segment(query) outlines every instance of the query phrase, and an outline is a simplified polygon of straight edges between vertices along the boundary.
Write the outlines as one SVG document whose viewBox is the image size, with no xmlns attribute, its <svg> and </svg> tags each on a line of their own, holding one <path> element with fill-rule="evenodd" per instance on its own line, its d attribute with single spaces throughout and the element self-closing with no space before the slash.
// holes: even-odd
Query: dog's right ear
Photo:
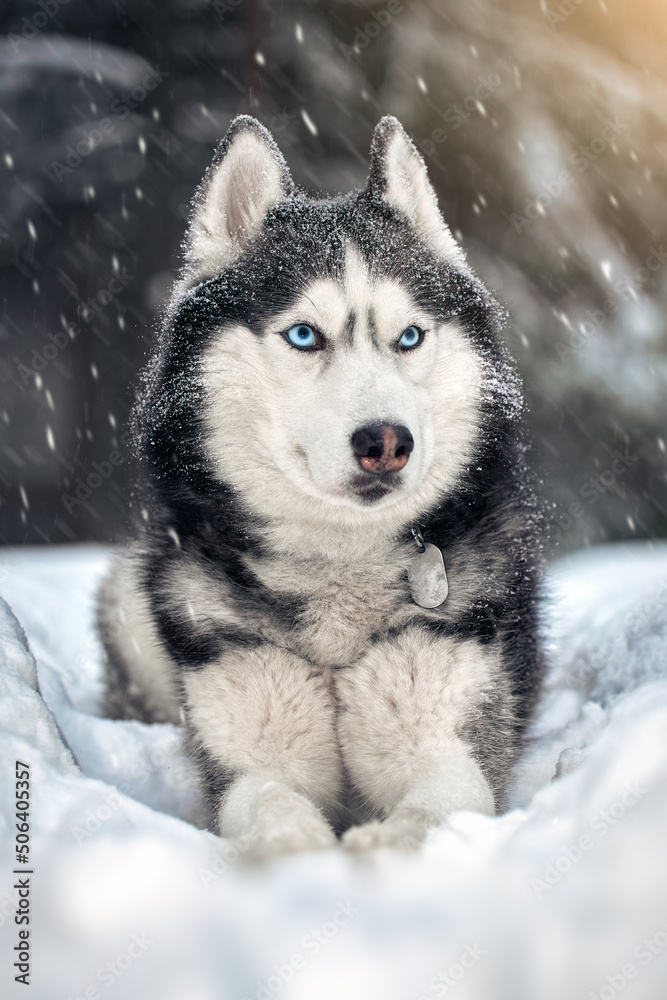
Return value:
<svg viewBox="0 0 667 1000">
<path fill-rule="evenodd" d="M 430 183 L 423 159 L 397 119 L 392 116 L 385 116 L 379 122 L 374 132 L 371 150 L 371 163 L 368 186 L 371 197 L 390 206 L 410 222 L 418 235 L 440 258 L 453 265 L 467 269 L 464 253 L 446 224 L 440 212 L 435 192 Z"/>
<path fill-rule="evenodd" d="M 272 206 L 288 198 L 294 190 L 294 184 L 284 159 L 269 132 L 253 117 L 242 115 L 234 119 L 216 151 L 215 157 L 194 197 L 191 220 L 185 243 L 188 282 L 196 283 L 211 277 L 234 261 L 260 230 L 265 215 Z"/>
</svg>

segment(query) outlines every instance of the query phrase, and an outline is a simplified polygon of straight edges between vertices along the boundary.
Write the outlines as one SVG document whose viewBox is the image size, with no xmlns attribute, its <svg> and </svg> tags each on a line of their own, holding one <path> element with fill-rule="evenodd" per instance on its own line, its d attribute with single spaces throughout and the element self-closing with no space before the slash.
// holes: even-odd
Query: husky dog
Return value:
<svg viewBox="0 0 667 1000">
<path fill-rule="evenodd" d="M 111 716 L 184 723 L 219 833 L 246 840 L 257 854 L 330 846 L 338 835 L 349 849 L 414 845 L 456 809 L 492 814 L 502 807 L 509 771 L 519 752 L 541 679 L 537 610 L 539 513 L 521 442 L 521 399 L 518 379 L 500 339 L 500 308 L 473 273 L 442 217 L 422 159 L 395 117 L 382 118 L 374 133 L 367 187 L 338 198 L 315 200 L 296 190 L 286 164 L 268 131 L 244 115 L 232 122 L 193 201 L 184 265 L 134 415 L 134 437 L 144 468 L 138 538 L 117 561 L 101 592 L 100 621 L 108 662 L 107 710 Z"/>
</svg>

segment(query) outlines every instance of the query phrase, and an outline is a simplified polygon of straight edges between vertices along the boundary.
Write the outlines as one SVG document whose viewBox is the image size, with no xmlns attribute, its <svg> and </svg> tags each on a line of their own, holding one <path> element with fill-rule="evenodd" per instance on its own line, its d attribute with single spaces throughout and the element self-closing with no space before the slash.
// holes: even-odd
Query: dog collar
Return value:
<svg viewBox="0 0 667 1000">
<path fill-rule="evenodd" d="M 419 606 L 426 609 L 438 608 L 446 600 L 449 588 L 443 556 L 441 550 L 437 546 L 425 542 L 418 526 L 413 526 L 411 530 L 418 552 L 412 557 L 407 571 L 412 599 Z"/>
</svg>

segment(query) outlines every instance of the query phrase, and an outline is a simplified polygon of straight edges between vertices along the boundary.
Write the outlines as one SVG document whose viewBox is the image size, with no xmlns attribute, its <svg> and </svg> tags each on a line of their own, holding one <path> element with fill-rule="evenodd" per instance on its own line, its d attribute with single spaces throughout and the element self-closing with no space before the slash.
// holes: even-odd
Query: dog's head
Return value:
<svg viewBox="0 0 667 1000">
<path fill-rule="evenodd" d="M 377 517 L 396 523 L 414 518 L 454 486 L 463 469 L 472 461 L 482 431 L 485 391 L 493 366 L 487 351 L 494 339 L 495 303 L 468 269 L 463 253 L 442 218 L 422 159 L 396 119 L 383 118 L 375 130 L 367 188 L 336 199 L 311 199 L 296 191 L 284 160 L 268 132 L 256 120 L 242 116 L 231 125 L 195 198 L 186 245 L 186 271 L 174 302 L 195 317 L 197 302 L 207 304 L 197 361 L 204 402 L 203 447 L 217 477 L 235 488 L 258 514 L 322 515 L 322 502 L 350 519 Z"/>
</svg>

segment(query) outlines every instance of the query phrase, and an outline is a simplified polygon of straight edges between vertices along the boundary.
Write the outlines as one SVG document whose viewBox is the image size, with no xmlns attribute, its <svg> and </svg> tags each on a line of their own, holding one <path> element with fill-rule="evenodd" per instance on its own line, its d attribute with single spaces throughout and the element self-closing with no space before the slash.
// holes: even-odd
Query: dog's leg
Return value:
<svg viewBox="0 0 667 1000">
<path fill-rule="evenodd" d="M 421 843 L 429 829 L 440 824 L 455 810 L 466 809 L 494 815 L 494 794 L 476 756 L 512 756 L 511 701 L 507 694 L 497 651 L 474 640 L 457 641 L 433 635 L 411 626 L 396 638 L 378 643 L 353 666 L 338 672 L 335 682 L 340 703 L 339 734 L 343 759 L 350 781 L 370 806 L 378 819 L 349 830 L 344 837 L 345 846 L 354 850 L 393 845 L 409 848 Z"/>
<path fill-rule="evenodd" d="M 325 815 L 333 819 L 342 796 L 343 776 L 335 729 L 335 703 L 322 672 L 290 651 L 267 645 L 254 648 L 238 648 L 226 653 L 220 661 L 184 675 L 186 713 L 192 744 L 199 758 L 208 788 L 218 789 L 214 807 L 220 834 L 245 841 L 248 854 L 260 856 L 286 851 L 327 847 L 336 841 Z"/>
<path fill-rule="evenodd" d="M 146 594 L 140 583 L 140 565 L 130 552 L 126 551 L 115 560 L 101 586 L 98 597 L 98 629 L 104 646 L 106 687 L 103 708 L 104 714 L 111 718 L 125 718 L 148 722 L 167 722 L 178 724 L 182 722 L 176 680 L 176 666 L 161 641 L 150 613 Z"/>
</svg>

